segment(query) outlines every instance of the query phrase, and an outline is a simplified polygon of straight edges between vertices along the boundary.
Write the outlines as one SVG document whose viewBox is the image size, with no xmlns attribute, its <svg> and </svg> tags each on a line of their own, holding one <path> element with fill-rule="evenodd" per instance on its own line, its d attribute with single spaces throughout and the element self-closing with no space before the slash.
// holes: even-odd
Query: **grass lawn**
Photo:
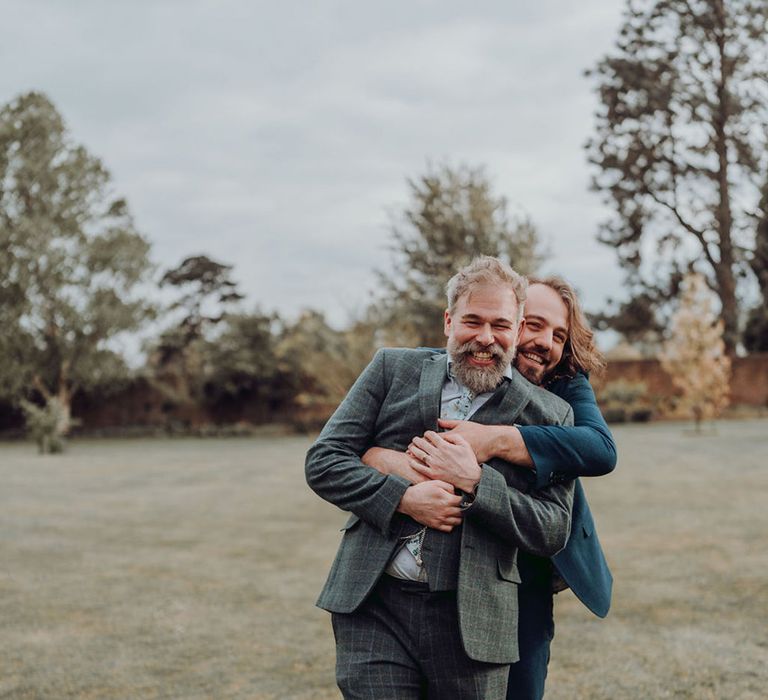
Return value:
<svg viewBox="0 0 768 700">
<path fill-rule="evenodd" d="M 344 514 L 310 493 L 303 480 L 303 455 L 311 441 L 303 437 L 219 440 L 75 441 L 64 456 L 39 457 L 29 443 L 0 445 L 0 699 L 69 699 L 339 699 L 333 678 L 334 651 L 328 615 L 313 606 L 338 543 Z M 616 428 L 621 460 L 615 474 L 585 483 L 615 579 L 613 610 L 605 621 L 593 617 L 567 591 L 556 597 L 556 634 L 548 685 L 547 700 L 639 698 L 763 698 L 768 684 L 768 460 L 768 420 L 719 422 L 716 434 L 694 437 L 680 423 Z"/>
</svg>

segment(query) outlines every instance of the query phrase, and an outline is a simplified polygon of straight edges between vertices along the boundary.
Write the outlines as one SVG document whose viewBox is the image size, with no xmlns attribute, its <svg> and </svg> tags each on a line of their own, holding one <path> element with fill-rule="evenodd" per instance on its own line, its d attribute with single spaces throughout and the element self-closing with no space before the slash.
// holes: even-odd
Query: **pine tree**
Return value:
<svg viewBox="0 0 768 700">
<path fill-rule="evenodd" d="M 679 282 L 693 262 L 718 296 L 726 346 L 731 357 L 740 339 L 737 285 L 753 281 L 748 261 L 755 246 L 754 212 L 768 164 L 768 100 L 765 86 L 768 79 L 768 3 L 764 0 L 629 0 L 615 48 L 590 73 L 596 80 L 600 100 L 594 136 L 588 144 L 589 159 L 598 167 L 593 183 L 614 211 L 600 233 L 600 241 L 615 248 L 633 295 L 647 295 L 663 304 L 677 298 Z"/>
<path fill-rule="evenodd" d="M 671 377 L 673 384 L 682 393 L 677 406 L 693 416 L 696 426 L 696 431 L 700 433 L 702 420 L 715 418 L 728 405 L 731 362 L 727 354 L 723 337 L 724 322 L 717 317 L 712 307 L 712 295 L 701 274 L 688 274 L 684 280 L 682 297 L 677 311 L 673 316 L 671 337 L 666 343 L 660 359 L 663 368 Z"/>
</svg>

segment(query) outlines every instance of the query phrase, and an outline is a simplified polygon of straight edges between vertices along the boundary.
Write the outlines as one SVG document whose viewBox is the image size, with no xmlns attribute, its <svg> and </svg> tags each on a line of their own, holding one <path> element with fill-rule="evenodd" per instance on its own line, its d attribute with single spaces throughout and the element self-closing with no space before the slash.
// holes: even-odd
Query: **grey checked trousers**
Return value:
<svg viewBox="0 0 768 700">
<path fill-rule="evenodd" d="M 354 613 L 332 615 L 337 654 L 336 677 L 345 700 L 505 700 L 509 665 L 490 664 L 471 660 L 464 651 L 461 642 L 455 591 L 430 592 L 427 585 L 393 578 L 385 575 L 362 606 Z"/>
</svg>

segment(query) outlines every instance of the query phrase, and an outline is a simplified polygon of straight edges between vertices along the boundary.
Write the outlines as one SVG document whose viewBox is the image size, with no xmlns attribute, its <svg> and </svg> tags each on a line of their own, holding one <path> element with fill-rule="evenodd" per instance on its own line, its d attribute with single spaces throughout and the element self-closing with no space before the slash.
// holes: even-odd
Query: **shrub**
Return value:
<svg viewBox="0 0 768 700">
<path fill-rule="evenodd" d="M 64 452 L 64 442 L 61 430 L 61 425 L 64 418 L 64 408 L 58 399 L 52 398 L 47 401 L 45 405 L 41 407 L 27 400 L 22 400 L 21 405 L 25 418 L 27 433 L 37 443 L 40 454 L 50 453 L 52 454 Z"/>
<path fill-rule="evenodd" d="M 598 397 L 604 417 L 608 423 L 618 423 L 630 421 L 646 422 L 651 419 L 653 412 L 648 402 L 646 385 L 643 381 L 633 382 L 621 379 L 607 384 L 600 392 Z"/>
</svg>

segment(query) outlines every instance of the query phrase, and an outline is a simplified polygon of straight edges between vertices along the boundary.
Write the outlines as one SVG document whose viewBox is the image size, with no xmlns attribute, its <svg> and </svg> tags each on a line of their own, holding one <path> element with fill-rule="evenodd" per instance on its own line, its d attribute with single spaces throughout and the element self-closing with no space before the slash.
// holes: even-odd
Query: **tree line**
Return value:
<svg viewBox="0 0 768 700">
<path fill-rule="evenodd" d="M 525 272 L 532 271 L 539 256 L 537 234 L 530 222 L 511 219 L 504 198 L 494 196 L 482 169 L 440 167 L 409 183 L 413 202 L 393 228 L 397 269 L 389 276 L 381 275 L 386 291 L 342 331 L 330 327 L 321 311 L 307 310 L 291 322 L 263 309 L 243 310 L 243 297 L 232 277 L 232 266 L 203 255 L 189 255 L 177 267 L 159 272 L 151 261 L 149 240 L 137 231 L 125 199 L 114 192 L 109 173 L 102 162 L 73 140 L 60 113 L 45 95 L 31 91 L 0 109 L 0 352 L 0 400 L 21 408 L 44 449 L 57 450 L 73 423 L 72 400 L 80 393 L 105 399 L 139 377 L 164 396 L 172 406 L 204 405 L 213 410 L 246 401 L 259 403 L 276 412 L 291 406 L 307 411 L 315 405 L 332 405 L 342 397 L 377 345 L 388 342 L 440 345 L 442 339 L 429 331 L 442 308 L 443 287 L 454 268 L 481 252 L 505 257 Z M 151 323 L 162 330 L 145 344 L 146 364 L 137 370 L 129 368 L 120 340 Z M 171 302 L 158 304 L 156 287 L 169 291 Z"/>
<path fill-rule="evenodd" d="M 139 375 L 175 404 L 202 403 L 215 407 L 238 401 L 258 401 L 272 410 L 336 403 L 378 346 L 386 344 L 438 346 L 444 341 L 435 320 L 443 312 L 443 286 L 455 269 L 479 253 L 502 257 L 523 273 L 533 273 L 547 255 L 533 221 L 509 215 L 506 198 L 496 195 L 483 168 L 438 166 L 408 181 L 410 202 L 391 226 L 392 268 L 379 272 L 381 293 L 343 330 L 331 328 L 321 311 L 308 310 L 292 322 L 259 308 L 246 310 L 229 265 L 201 254 L 188 256 L 175 268 L 159 272 L 151 261 L 149 240 L 137 231 L 126 200 L 115 192 L 106 166 L 73 139 L 58 111 L 44 94 L 30 91 L 0 108 L 0 399 L 23 410 L 31 427 L 55 446 L 72 425 L 72 400 L 80 391 L 105 397 Z M 629 3 L 614 49 L 589 72 L 599 99 L 594 132 L 585 149 L 594 169 L 593 188 L 603 195 L 611 213 L 599 233 L 599 240 L 614 249 L 625 272 L 628 297 L 591 316 L 597 329 L 612 328 L 632 342 L 654 350 L 667 336 L 685 278 L 695 272 L 718 300 L 726 352 L 768 350 L 768 169 L 766 69 L 768 5 L 760 0 L 649 0 Z M 121 339 L 151 323 L 162 330 L 146 343 L 146 366 L 132 371 L 121 350 Z M 173 294 L 170 303 L 160 305 L 153 291 L 158 285 Z"/>
</svg>

